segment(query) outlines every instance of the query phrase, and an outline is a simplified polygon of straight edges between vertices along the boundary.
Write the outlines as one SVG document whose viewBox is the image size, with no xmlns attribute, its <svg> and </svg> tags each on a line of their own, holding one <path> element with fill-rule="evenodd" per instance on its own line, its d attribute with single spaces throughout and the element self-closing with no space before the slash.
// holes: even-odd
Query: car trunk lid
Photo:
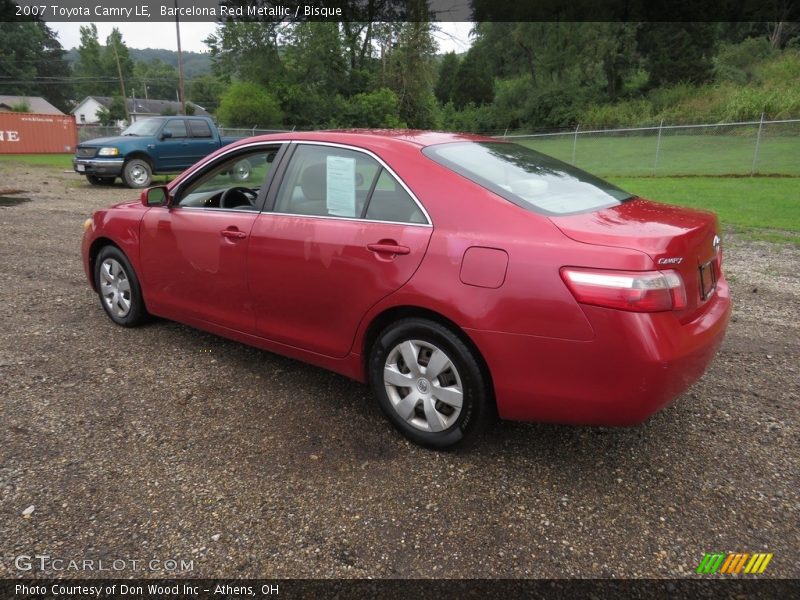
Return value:
<svg viewBox="0 0 800 600">
<path fill-rule="evenodd" d="M 644 252 L 650 256 L 659 270 L 674 270 L 681 274 L 687 293 L 687 307 L 683 314 L 690 314 L 702 306 L 713 293 L 716 280 L 720 275 L 721 257 L 719 250 L 718 221 L 713 213 L 658 203 L 636 198 L 616 206 L 595 211 L 571 215 L 550 217 L 551 221 L 566 235 L 572 239 L 583 243 L 628 248 Z"/>
</svg>

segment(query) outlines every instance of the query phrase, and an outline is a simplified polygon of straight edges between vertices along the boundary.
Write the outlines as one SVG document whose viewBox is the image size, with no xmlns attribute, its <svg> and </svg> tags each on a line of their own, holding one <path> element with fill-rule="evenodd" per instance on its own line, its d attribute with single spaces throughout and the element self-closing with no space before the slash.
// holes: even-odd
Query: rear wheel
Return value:
<svg viewBox="0 0 800 600">
<path fill-rule="evenodd" d="M 102 305 L 107 314 L 116 324 L 127 327 L 133 327 L 141 324 L 146 320 L 147 314 L 142 297 L 138 279 L 126 256 L 117 247 L 108 245 L 102 248 L 95 261 L 95 282 Z"/>
<path fill-rule="evenodd" d="M 489 390 L 486 377 L 474 352 L 451 330 L 433 321 L 419 318 L 408 318 L 391 325 L 381 333 L 371 349 L 369 361 L 369 379 L 380 408 L 395 427 L 409 439 L 421 445 L 442 449 L 466 445 L 475 439 L 492 415 Z"/>
<path fill-rule="evenodd" d="M 151 184 L 152 178 L 152 169 L 150 165 L 145 159 L 135 158 L 127 161 L 123 168 L 123 179 L 127 186 L 133 188 L 146 188 Z"/>
</svg>

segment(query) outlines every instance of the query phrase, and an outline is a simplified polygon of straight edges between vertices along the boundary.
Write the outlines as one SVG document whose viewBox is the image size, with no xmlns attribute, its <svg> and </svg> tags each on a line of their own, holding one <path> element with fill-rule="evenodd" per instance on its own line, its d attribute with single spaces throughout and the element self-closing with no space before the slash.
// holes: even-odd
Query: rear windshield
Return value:
<svg viewBox="0 0 800 600">
<path fill-rule="evenodd" d="M 433 160 L 521 207 L 537 212 L 552 215 L 560 215 L 584 212 L 615 206 L 634 196 L 613 185 L 563 162 L 519 144 L 502 142 L 459 142 L 428 146 L 422 152 Z"/>
</svg>

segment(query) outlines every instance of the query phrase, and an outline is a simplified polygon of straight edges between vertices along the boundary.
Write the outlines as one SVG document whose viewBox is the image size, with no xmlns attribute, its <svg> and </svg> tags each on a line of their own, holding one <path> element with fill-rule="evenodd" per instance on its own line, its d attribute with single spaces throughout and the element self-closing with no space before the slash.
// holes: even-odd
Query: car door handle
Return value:
<svg viewBox="0 0 800 600">
<path fill-rule="evenodd" d="M 395 243 L 383 242 L 368 244 L 367 247 L 369 250 L 378 254 L 405 255 L 410 253 L 410 247 L 400 245 Z"/>
<path fill-rule="evenodd" d="M 243 239 L 247 237 L 247 234 L 243 232 L 236 229 L 225 229 L 220 232 L 223 237 L 233 239 Z"/>
</svg>

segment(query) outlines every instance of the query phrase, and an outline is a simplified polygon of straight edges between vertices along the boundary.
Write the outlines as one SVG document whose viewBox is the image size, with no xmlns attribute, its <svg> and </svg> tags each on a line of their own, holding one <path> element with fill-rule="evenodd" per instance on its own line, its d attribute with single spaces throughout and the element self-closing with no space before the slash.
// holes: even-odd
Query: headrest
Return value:
<svg viewBox="0 0 800 600">
<path fill-rule="evenodd" d="M 327 188 L 327 171 L 325 163 L 315 163 L 305 168 L 301 177 L 301 189 L 304 195 L 307 200 L 322 201 L 326 200 Z"/>
</svg>

